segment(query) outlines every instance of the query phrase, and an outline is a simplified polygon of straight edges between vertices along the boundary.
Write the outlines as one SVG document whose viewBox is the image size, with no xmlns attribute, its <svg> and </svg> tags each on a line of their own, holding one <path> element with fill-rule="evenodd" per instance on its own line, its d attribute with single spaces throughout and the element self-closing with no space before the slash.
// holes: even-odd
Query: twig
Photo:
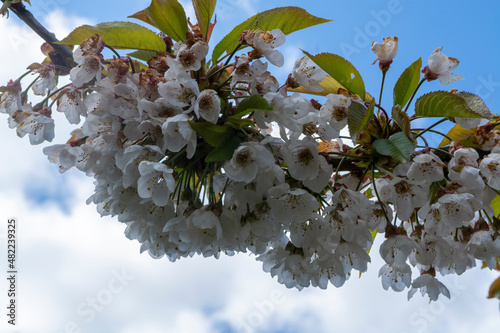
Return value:
<svg viewBox="0 0 500 333">
<path fill-rule="evenodd" d="M 70 70 L 72 66 L 70 64 L 73 59 L 73 54 L 65 45 L 55 44 L 55 43 L 60 41 L 50 32 L 33 16 L 31 12 L 27 10 L 23 3 L 16 3 L 10 5 L 9 9 L 15 14 L 27 25 L 51 46 L 55 50 L 56 54 L 53 59 L 56 63 L 54 64 L 63 67 Z M 1 1 L 5 3 L 5 0 Z"/>
</svg>

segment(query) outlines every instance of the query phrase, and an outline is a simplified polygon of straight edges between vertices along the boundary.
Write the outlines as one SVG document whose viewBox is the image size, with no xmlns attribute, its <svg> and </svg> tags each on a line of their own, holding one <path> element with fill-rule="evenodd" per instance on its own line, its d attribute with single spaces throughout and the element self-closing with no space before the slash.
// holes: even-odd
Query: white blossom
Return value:
<svg viewBox="0 0 500 333">
<path fill-rule="evenodd" d="M 258 30 L 249 32 L 245 37 L 246 42 L 260 52 L 272 64 L 279 67 L 283 66 L 284 62 L 283 56 L 280 52 L 274 49 L 280 46 L 286 41 L 286 37 L 280 29 L 275 29 L 271 31 Z"/>
<path fill-rule="evenodd" d="M 423 295 L 428 294 L 429 300 L 432 301 L 436 301 L 441 293 L 442 294 L 450 299 L 450 293 L 446 286 L 436 279 L 436 278 L 429 274 L 423 274 L 413 281 L 412 286 L 408 293 L 408 300 L 412 297 L 419 288 L 422 294 Z"/>
<path fill-rule="evenodd" d="M 326 77 L 326 72 L 317 65 L 309 58 L 309 57 L 305 56 L 301 58 L 296 60 L 292 73 L 293 78 L 301 85 L 313 92 L 319 92 L 323 91 L 323 87 L 319 83 Z"/>
<path fill-rule="evenodd" d="M 458 80 L 462 80 L 464 79 L 461 75 L 455 74 L 450 73 L 458 66 L 459 62 L 456 58 L 448 57 L 441 52 L 443 47 L 437 47 L 433 52 L 428 59 L 428 64 L 423 71 L 428 79 L 438 79 L 442 85 L 450 84 Z"/>
</svg>

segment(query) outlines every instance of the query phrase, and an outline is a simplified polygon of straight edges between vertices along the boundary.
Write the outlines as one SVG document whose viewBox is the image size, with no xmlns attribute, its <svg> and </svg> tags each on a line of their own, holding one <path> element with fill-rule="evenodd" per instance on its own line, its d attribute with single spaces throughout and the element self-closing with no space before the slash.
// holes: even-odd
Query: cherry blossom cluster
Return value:
<svg viewBox="0 0 500 333">
<path fill-rule="evenodd" d="M 500 133 L 493 122 L 457 119 L 465 128 L 476 128 L 471 148 L 453 141 L 446 148 L 416 147 L 407 162 L 378 154 L 373 147 L 373 138 L 384 138 L 398 130 L 385 112 L 378 111 L 356 143 L 345 137 L 352 108 L 368 106 L 360 97 L 344 89 L 328 94 L 321 102 L 292 91 L 300 86 L 310 92 L 322 92 L 326 72 L 307 57 L 299 58 L 284 85 L 269 73 L 268 63 L 282 67 L 285 57 L 276 49 L 285 42 L 285 35 L 278 29 L 270 31 L 245 31 L 240 40 L 241 46 L 249 46 L 251 51 L 209 66 L 205 60 L 209 44 L 194 33 L 140 66 L 125 56 L 106 60 L 103 55 L 104 43 L 97 34 L 86 40 L 74 51 L 75 66 L 70 71 L 71 84 L 56 89 L 56 70 L 51 63 L 33 64 L 28 68 L 37 78 L 23 92 L 20 79 L 0 88 L 0 112 L 8 115 L 9 125 L 22 137 L 27 135 L 33 145 L 54 139 L 53 110 L 63 113 L 70 124 L 78 125 L 67 142 L 46 147 L 42 152 L 64 172 L 74 167 L 94 179 L 95 191 L 86 203 L 94 203 L 102 216 L 113 216 L 126 225 L 125 235 L 140 242 L 141 248 L 155 258 L 167 257 L 171 261 L 199 254 L 205 257 L 250 252 L 262 263 L 263 269 L 289 288 L 342 286 L 355 271 L 365 272 L 375 250 L 370 250 L 378 233 L 386 237 L 378 251 L 385 263 L 379 272 L 383 288 L 398 291 L 409 289 L 409 298 L 418 290 L 434 301 L 441 294 L 450 297 L 448 290 L 435 275 L 461 274 L 481 260 L 491 269 L 496 268 L 500 254 L 499 221 L 490 204 L 500 190 Z M 426 80 L 447 84 L 462 78 L 452 73 L 459 61 L 445 56 L 438 47 L 423 70 Z M 397 38 L 392 37 L 372 46 L 383 73 L 387 72 L 397 52 Z M 42 101 L 34 105 L 28 101 L 27 92 L 30 88 Z"/>
</svg>

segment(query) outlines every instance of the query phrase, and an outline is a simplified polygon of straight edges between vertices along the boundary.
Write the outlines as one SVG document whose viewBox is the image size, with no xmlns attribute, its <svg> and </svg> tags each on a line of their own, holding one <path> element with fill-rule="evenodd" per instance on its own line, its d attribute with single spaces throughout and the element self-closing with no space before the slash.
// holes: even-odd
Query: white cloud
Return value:
<svg viewBox="0 0 500 333">
<path fill-rule="evenodd" d="M 73 30 L 73 29 L 85 24 L 91 25 L 95 25 L 97 23 L 93 19 L 74 16 L 67 16 L 62 9 L 58 9 L 48 14 L 45 20 L 47 23 L 47 29 L 53 33 L 61 40 Z"/>
</svg>

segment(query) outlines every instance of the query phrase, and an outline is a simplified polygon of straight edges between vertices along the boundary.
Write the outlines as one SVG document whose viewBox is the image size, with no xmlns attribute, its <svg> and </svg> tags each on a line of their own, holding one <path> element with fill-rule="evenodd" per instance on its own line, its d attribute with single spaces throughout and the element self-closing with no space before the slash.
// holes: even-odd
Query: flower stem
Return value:
<svg viewBox="0 0 500 333">
<path fill-rule="evenodd" d="M 232 66 L 230 65 L 226 65 L 224 66 L 223 66 L 219 69 L 215 71 L 208 76 L 208 78 L 210 78 L 224 71 L 228 68 Z"/>
<path fill-rule="evenodd" d="M 225 66 L 227 66 L 236 52 L 237 52 L 240 47 L 243 46 L 240 42 L 238 45 L 232 52 L 229 56 L 229 57 L 226 61 L 224 65 Z"/>
<path fill-rule="evenodd" d="M 106 44 L 104 46 L 109 49 L 119 58 L 121 58 L 120 54 L 112 47 Z"/>
<path fill-rule="evenodd" d="M 29 90 L 35 83 L 40 77 L 39 75 L 38 77 L 34 78 L 36 79 L 32 81 L 23 92 L 24 95 L 27 95 L 29 91 Z"/>
<path fill-rule="evenodd" d="M 371 167 L 371 165 L 369 165 L 364 171 L 356 188 L 356 192 L 359 191 L 361 184 L 362 186 L 363 180 Z"/>
<path fill-rule="evenodd" d="M 440 124 L 448 119 L 449 118 L 442 118 L 442 119 L 432 125 L 426 129 L 416 135 L 416 139 L 417 138 L 424 134 L 424 133 L 428 131 L 434 127 Z"/>
<path fill-rule="evenodd" d="M 48 100 L 53 96 L 57 94 L 61 91 L 69 86 L 71 84 L 68 84 L 58 89 L 53 92 L 49 92 L 48 95 L 41 103 L 42 104 L 48 103 Z M 54 99 L 57 100 L 57 99 L 58 98 Z M 51 106 L 53 104 L 52 102 Z M 28 88 L 29 90 L 29 87 Z"/>
<path fill-rule="evenodd" d="M 376 196 L 379 202 L 383 212 L 388 224 L 391 224 L 391 221 L 390 221 L 386 211 L 385 210 L 385 206 L 384 208 L 383 202 L 380 198 L 377 188 L 375 180 L 376 180 L 375 175 L 375 163 L 372 163 L 372 182 Z"/>
<path fill-rule="evenodd" d="M 378 103 L 379 107 L 382 103 L 381 104 L 382 98 L 382 97 L 384 85 L 386 73 L 384 70 L 382 73 L 383 77 L 382 75 L 382 80 L 381 85 L 379 98 Z"/>
<path fill-rule="evenodd" d="M 343 157 L 337 167 L 335 174 L 334 183 L 333 187 L 335 190 L 335 186 L 336 184 L 338 179 L 338 175 L 341 167 L 344 162 L 347 158 L 347 155 Z"/>
<path fill-rule="evenodd" d="M 412 131 L 421 131 L 426 130 L 426 131 L 438 134 L 444 137 L 450 141 L 450 142 L 454 140 L 453 139 L 447 135 L 443 133 L 429 128 L 428 129 L 418 128 L 414 128 L 416 129 L 412 129 Z"/>
<path fill-rule="evenodd" d="M 420 87 L 425 81 L 427 79 L 423 78 L 419 83 L 414 91 L 411 96 L 408 102 L 407 103 L 406 107 L 404 111 L 406 113 L 412 101 Z"/>
<path fill-rule="evenodd" d="M 24 77 L 33 72 L 30 70 L 28 71 L 19 77 L 16 81 L 20 82 Z"/>
</svg>

